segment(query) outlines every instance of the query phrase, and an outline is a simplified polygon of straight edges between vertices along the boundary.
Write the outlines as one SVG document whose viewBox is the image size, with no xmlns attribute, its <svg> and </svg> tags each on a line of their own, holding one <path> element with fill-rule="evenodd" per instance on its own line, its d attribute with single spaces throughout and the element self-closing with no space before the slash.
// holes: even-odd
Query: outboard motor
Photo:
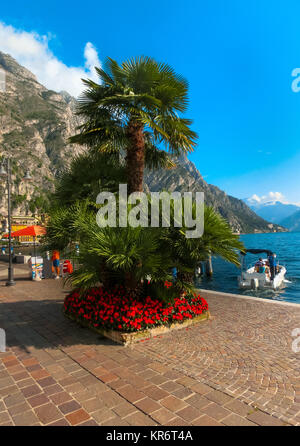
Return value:
<svg viewBox="0 0 300 446">
<path fill-rule="evenodd" d="M 252 278 L 251 281 L 251 289 L 256 290 L 259 288 L 259 280 L 256 278 Z"/>
</svg>

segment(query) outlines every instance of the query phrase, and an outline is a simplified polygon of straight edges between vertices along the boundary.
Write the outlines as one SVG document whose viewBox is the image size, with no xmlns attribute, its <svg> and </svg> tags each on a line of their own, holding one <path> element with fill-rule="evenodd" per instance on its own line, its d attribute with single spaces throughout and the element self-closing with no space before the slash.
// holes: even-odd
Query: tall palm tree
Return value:
<svg viewBox="0 0 300 446">
<path fill-rule="evenodd" d="M 88 198 L 95 204 L 96 198 L 99 192 L 103 191 L 118 192 L 120 182 L 126 182 L 126 174 L 124 166 L 120 165 L 118 159 L 115 160 L 106 153 L 85 151 L 74 157 L 56 181 L 56 187 L 55 192 L 52 197 L 52 205 L 57 203 L 61 206 L 68 206 L 73 204 L 80 200 L 84 200 Z"/>
<path fill-rule="evenodd" d="M 85 123 L 79 127 L 80 132 L 71 138 L 70 142 L 84 144 L 96 150 L 113 154 L 120 152 L 125 155 L 129 193 L 143 190 L 143 175 L 145 166 L 152 166 L 171 167 L 173 163 L 165 151 L 160 150 L 162 145 L 166 146 L 168 152 L 177 156 L 186 152 L 191 152 L 194 148 L 196 140 L 196 134 L 190 129 L 191 121 L 181 116 L 187 109 L 188 100 L 187 96 L 188 86 L 187 81 L 173 70 L 169 65 L 157 62 L 153 59 L 146 57 L 137 57 L 124 62 L 120 65 L 114 60 L 108 57 L 102 68 L 96 68 L 99 78 L 99 84 L 91 80 L 82 80 L 87 88 L 79 99 L 78 114 L 85 118 Z"/>
</svg>

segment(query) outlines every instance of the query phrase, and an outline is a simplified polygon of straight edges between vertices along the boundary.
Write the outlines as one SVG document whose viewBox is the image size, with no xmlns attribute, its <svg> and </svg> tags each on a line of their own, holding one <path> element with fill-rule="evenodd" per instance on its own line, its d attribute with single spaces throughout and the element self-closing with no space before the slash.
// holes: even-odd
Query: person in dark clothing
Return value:
<svg viewBox="0 0 300 446">
<path fill-rule="evenodd" d="M 277 262 L 276 255 L 274 252 L 272 255 L 268 257 L 269 264 L 271 276 L 271 280 L 274 280 L 274 278 L 276 274 L 277 266 Z"/>
</svg>

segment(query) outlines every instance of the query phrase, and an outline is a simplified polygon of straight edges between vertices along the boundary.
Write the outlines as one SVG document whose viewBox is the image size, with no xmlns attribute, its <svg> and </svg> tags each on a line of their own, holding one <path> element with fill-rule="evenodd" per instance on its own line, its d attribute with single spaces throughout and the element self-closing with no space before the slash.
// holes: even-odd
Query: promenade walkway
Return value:
<svg viewBox="0 0 300 446">
<path fill-rule="evenodd" d="M 299 355 L 291 350 L 291 330 L 300 326 L 300 308 L 282 306 L 227 297 L 218 298 L 211 295 L 207 298 L 214 319 L 186 330 L 182 330 L 140 343 L 132 347 L 122 347 L 87 330 L 79 327 L 62 315 L 62 304 L 66 291 L 62 289 L 61 281 L 47 280 L 33 283 L 20 273 L 15 287 L 5 287 L 5 281 L 0 281 L 0 326 L 6 330 L 7 340 L 7 351 L 0 354 L 0 425 L 108 425 L 112 426 L 133 425 L 180 425 L 275 425 L 300 424 L 300 402 Z"/>
</svg>

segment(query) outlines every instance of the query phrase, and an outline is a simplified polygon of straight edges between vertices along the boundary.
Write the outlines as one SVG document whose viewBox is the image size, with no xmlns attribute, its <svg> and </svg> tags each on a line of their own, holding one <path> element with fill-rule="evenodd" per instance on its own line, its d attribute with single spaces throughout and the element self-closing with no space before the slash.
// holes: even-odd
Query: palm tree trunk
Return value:
<svg viewBox="0 0 300 446">
<path fill-rule="evenodd" d="M 127 149 L 126 161 L 128 184 L 128 193 L 137 192 L 143 192 L 143 180 L 145 161 L 145 144 L 143 130 L 143 125 L 137 122 L 131 121 L 128 126 L 127 132 L 130 143 Z"/>
</svg>

